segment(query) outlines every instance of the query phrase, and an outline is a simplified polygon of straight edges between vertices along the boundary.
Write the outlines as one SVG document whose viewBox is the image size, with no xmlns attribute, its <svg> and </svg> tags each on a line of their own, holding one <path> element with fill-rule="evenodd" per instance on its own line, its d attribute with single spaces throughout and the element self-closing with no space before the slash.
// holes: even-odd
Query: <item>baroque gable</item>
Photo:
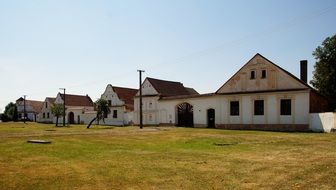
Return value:
<svg viewBox="0 0 336 190">
<path fill-rule="evenodd" d="M 126 103 L 124 102 L 123 101 L 119 99 L 118 95 L 113 89 L 112 85 L 108 84 L 104 92 L 101 96 L 102 99 L 109 101 L 111 101 L 111 106 L 125 105 L 124 104 Z"/>
<path fill-rule="evenodd" d="M 58 93 L 55 100 L 55 104 L 63 104 L 63 100 L 60 93 Z"/>
<path fill-rule="evenodd" d="M 157 91 L 149 81 L 147 78 L 146 78 L 144 82 L 143 82 L 141 86 L 142 90 L 142 95 L 158 95 L 158 92 Z M 139 90 L 136 94 L 136 96 L 137 96 L 141 95 L 139 93 Z"/>
<path fill-rule="evenodd" d="M 246 63 L 243 67 L 226 82 L 216 93 L 235 93 L 242 92 L 265 91 L 269 91 L 299 89 L 307 89 L 308 86 L 291 74 L 273 63 L 259 54 L 256 54 L 253 58 Z"/>
</svg>

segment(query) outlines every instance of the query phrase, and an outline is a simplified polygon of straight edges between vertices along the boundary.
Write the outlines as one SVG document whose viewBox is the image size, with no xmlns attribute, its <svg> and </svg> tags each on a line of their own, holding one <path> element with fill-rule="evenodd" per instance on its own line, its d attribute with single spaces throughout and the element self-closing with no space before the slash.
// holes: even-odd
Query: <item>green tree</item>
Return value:
<svg viewBox="0 0 336 190">
<path fill-rule="evenodd" d="M 102 122 L 105 122 L 104 119 L 111 111 L 108 105 L 108 102 L 105 100 L 101 98 L 99 99 L 95 102 L 95 109 L 97 113 L 95 118 L 91 121 L 87 127 L 88 128 L 90 127 L 94 120 L 97 120 L 97 124 L 99 125 L 99 121 L 102 120 L 104 121 Z"/>
<path fill-rule="evenodd" d="M 310 82 L 313 86 L 315 88 L 323 95 L 327 97 L 335 99 L 336 97 L 336 35 L 327 38 L 323 41 L 322 45 L 317 47 L 313 54 L 316 60 L 316 63 L 314 67 L 313 78 Z"/>
<path fill-rule="evenodd" d="M 56 126 L 58 126 L 58 121 L 59 117 L 64 115 L 64 111 L 65 111 L 63 107 L 63 104 L 54 104 L 51 108 L 51 112 L 56 118 Z"/>
<path fill-rule="evenodd" d="M 12 102 L 10 102 L 5 108 L 5 110 L 3 116 L 3 121 L 17 121 L 18 117 L 18 114 L 16 104 Z"/>
</svg>

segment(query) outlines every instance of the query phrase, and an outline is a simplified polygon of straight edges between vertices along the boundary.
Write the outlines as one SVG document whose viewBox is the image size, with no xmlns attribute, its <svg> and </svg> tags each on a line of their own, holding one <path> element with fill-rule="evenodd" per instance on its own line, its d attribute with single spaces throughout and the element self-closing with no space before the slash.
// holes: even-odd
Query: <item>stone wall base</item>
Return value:
<svg viewBox="0 0 336 190">
<path fill-rule="evenodd" d="M 310 131 L 309 126 L 308 124 L 219 124 L 215 127 L 219 129 L 246 130 L 256 130 L 275 131 L 279 131 L 298 132 L 306 132 Z"/>
<path fill-rule="evenodd" d="M 173 123 L 160 123 L 159 126 L 175 126 L 175 124 Z"/>
</svg>

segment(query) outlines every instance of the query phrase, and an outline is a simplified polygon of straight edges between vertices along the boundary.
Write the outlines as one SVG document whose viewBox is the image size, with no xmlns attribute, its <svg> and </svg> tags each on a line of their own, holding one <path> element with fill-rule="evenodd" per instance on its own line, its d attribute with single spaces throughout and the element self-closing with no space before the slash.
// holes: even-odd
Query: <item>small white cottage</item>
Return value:
<svg viewBox="0 0 336 190">
<path fill-rule="evenodd" d="M 101 98 L 107 100 L 111 111 L 111 113 L 105 116 L 104 121 L 106 122 L 103 124 L 112 125 L 118 125 L 120 126 L 133 124 L 134 99 L 135 94 L 137 93 L 137 89 L 136 89 L 121 87 L 112 86 L 110 83 L 106 88 L 104 92 L 101 96 Z"/>
<path fill-rule="evenodd" d="M 16 100 L 16 105 L 18 113 L 18 120 L 23 120 L 25 119 L 31 121 L 37 121 L 39 118 L 39 114 L 41 110 L 43 102 L 42 101 L 30 100 L 24 100 L 22 97 Z"/>
<path fill-rule="evenodd" d="M 42 105 L 41 111 L 40 111 L 38 119 L 38 122 L 45 123 L 53 123 L 54 119 L 54 116 L 51 111 L 51 107 L 53 106 L 56 99 L 57 98 L 46 97 Z"/>
<path fill-rule="evenodd" d="M 173 115 L 171 115 L 175 113 L 168 113 L 166 108 L 160 105 L 160 100 L 166 97 L 174 97 L 183 95 L 188 97 L 191 95 L 199 95 L 193 88 L 184 87 L 182 83 L 178 82 L 156 79 L 147 77 L 141 85 L 143 98 L 142 100 L 143 106 L 143 124 L 147 125 L 170 124 L 175 124 L 175 121 Z M 134 98 L 134 117 L 137 124 L 139 123 L 139 91 Z"/>
<path fill-rule="evenodd" d="M 85 113 L 88 112 L 93 112 L 94 110 L 94 106 L 93 102 L 89 96 L 87 95 L 84 96 L 80 95 L 65 94 L 65 98 L 66 116 L 65 121 L 66 119 L 66 123 L 71 124 L 81 124 L 88 123 L 88 120 L 92 119 L 90 118 L 85 117 Z M 64 94 L 58 93 L 54 102 L 54 104 L 63 104 L 64 100 Z M 59 117 L 59 123 L 63 122 L 63 117 Z M 54 120 L 55 124 L 56 120 Z"/>
</svg>

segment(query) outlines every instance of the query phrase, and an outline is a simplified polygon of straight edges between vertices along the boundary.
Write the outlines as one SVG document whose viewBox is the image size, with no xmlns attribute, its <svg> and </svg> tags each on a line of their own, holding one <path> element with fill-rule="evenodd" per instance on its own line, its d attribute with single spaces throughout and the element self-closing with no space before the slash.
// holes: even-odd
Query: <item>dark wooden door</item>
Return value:
<svg viewBox="0 0 336 190">
<path fill-rule="evenodd" d="M 74 113 L 72 112 L 70 112 L 68 118 L 68 123 L 70 124 L 74 124 Z"/>
<path fill-rule="evenodd" d="M 208 128 L 214 128 L 215 126 L 215 110 L 213 109 L 208 109 L 207 112 L 207 117 L 208 115 L 207 121 L 208 119 Z"/>
</svg>

